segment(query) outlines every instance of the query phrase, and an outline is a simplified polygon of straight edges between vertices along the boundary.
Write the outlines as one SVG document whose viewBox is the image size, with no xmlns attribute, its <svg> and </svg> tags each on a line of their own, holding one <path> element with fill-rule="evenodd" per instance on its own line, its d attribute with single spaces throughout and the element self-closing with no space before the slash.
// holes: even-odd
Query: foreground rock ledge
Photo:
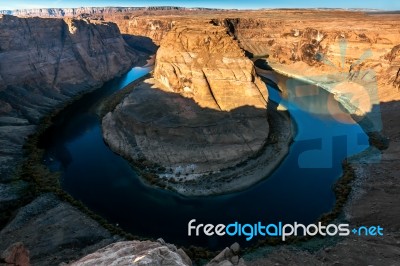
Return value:
<svg viewBox="0 0 400 266">
<path fill-rule="evenodd" d="M 267 113 L 267 90 L 265 85 L 256 75 L 253 63 L 245 57 L 243 52 L 224 27 L 213 25 L 208 22 L 195 22 L 189 26 L 179 25 L 172 29 L 162 41 L 160 49 L 157 53 L 154 77 L 145 81 L 123 100 L 112 113 L 107 114 L 103 120 L 103 130 L 105 139 L 112 149 L 136 163 L 145 170 L 144 178 L 154 184 L 171 189 L 185 195 L 203 195 L 227 193 L 247 187 L 261 179 L 273 168 L 269 162 L 276 166 L 275 158 L 281 159 L 285 152 L 277 156 L 269 156 L 262 162 L 253 160 L 254 165 L 248 164 L 249 158 L 256 158 L 261 155 L 267 145 L 270 128 Z M 290 132 L 290 126 L 287 121 L 282 123 L 287 128 L 286 132 Z M 284 133 L 285 137 L 284 141 L 288 141 L 290 133 Z M 259 173 L 256 168 L 264 169 Z"/>
<path fill-rule="evenodd" d="M 161 238 L 159 242 L 143 241 L 126 241 L 114 243 L 86 256 L 75 262 L 69 265 L 73 266 L 93 265 L 163 265 L 186 266 L 193 265 L 190 259 L 182 249 L 177 249 L 174 245 L 166 244 Z"/>
</svg>

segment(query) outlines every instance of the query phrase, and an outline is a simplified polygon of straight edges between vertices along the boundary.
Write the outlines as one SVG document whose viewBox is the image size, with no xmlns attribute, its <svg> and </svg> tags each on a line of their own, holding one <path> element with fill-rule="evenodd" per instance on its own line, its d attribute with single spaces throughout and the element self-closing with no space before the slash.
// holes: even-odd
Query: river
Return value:
<svg viewBox="0 0 400 266">
<path fill-rule="evenodd" d="M 330 94 L 322 89 L 316 91 L 298 90 L 289 95 L 288 99 L 283 100 L 275 88 L 268 86 L 270 100 L 277 102 L 288 109 L 296 125 L 296 135 L 287 156 L 273 173 L 257 184 L 243 191 L 226 195 L 195 198 L 186 198 L 169 191 L 150 187 L 142 183 L 134 170 L 126 160 L 111 151 L 102 138 L 100 119 L 97 114 L 98 106 L 111 94 L 149 72 L 151 68 L 133 68 L 130 72 L 105 84 L 102 88 L 86 95 L 66 108 L 55 118 L 54 123 L 46 133 L 42 144 L 46 151 L 44 161 L 51 171 L 61 171 L 61 182 L 63 189 L 94 211 L 132 234 L 156 239 L 162 237 L 165 241 L 180 245 L 196 245 L 216 249 L 238 241 L 243 245 L 247 244 L 244 238 L 220 237 L 188 237 L 187 232 L 188 221 L 196 219 L 198 223 L 228 224 L 237 221 L 241 223 L 255 223 L 259 221 L 267 223 L 280 221 L 310 223 L 315 222 L 322 214 L 330 211 L 335 203 L 335 196 L 331 187 L 342 174 L 342 162 L 346 157 L 360 152 L 368 147 L 368 138 L 359 125 L 351 121 L 345 110 L 341 108 Z"/>
</svg>

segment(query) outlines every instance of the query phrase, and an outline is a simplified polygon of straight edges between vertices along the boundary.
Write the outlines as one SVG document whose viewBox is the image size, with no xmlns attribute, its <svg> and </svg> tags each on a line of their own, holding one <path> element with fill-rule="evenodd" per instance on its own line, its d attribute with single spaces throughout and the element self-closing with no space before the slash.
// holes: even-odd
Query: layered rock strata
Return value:
<svg viewBox="0 0 400 266">
<path fill-rule="evenodd" d="M 239 190 L 252 184 L 267 175 L 268 171 L 255 174 L 256 166 L 249 164 L 245 174 L 240 171 L 250 157 L 257 158 L 266 144 L 269 133 L 267 110 L 267 99 L 268 95 L 265 84 L 257 77 L 253 64 L 223 27 L 213 25 L 207 21 L 202 22 L 193 22 L 189 25 L 178 25 L 170 31 L 162 41 L 156 57 L 156 63 L 153 78 L 146 81 L 132 92 L 115 110 L 104 117 L 103 126 L 104 138 L 111 147 L 123 156 L 141 164 L 152 165 L 157 177 L 152 176 L 150 181 L 166 186 L 186 195 L 204 195 Z M 270 159 L 273 165 L 275 160 L 267 156 L 261 165 L 267 165 Z M 290 125 L 289 130 L 284 135 L 290 134 Z"/>
<path fill-rule="evenodd" d="M 34 131 L 36 125 L 42 117 L 56 107 L 61 105 L 73 97 L 96 87 L 129 69 L 138 57 L 124 42 L 116 25 L 112 23 L 102 22 L 91 23 L 84 20 L 64 19 L 19 18 L 5 15 L 0 17 L 0 134 L 1 138 L 0 155 L 0 180 L 4 181 L 10 178 L 12 170 L 21 157 L 23 144 L 27 136 Z"/>
<path fill-rule="evenodd" d="M 247 18 L 243 17 L 214 20 L 217 25 L 224 25 L 230 32 L 240 42 L 240 46 L 252 56 L 264 57 L 275 70 L 284 74 L 315 83 L 336 94 L 338 99 L 346 105 L 351 101 L 355 103 L 369 97 L 370 102 L 364 102 L 347 106 L 359 115 L 367 114 L 373 104 L 379 104 L 379 101 L 398 100 L 399 74 L 400 66 L 398 60 L 400 38 L 398 34 L 399 20 L 399 14 L 390 14 L 335 11 L 312 11 L 308 10 L 290 11 L 276 11 L 268 11 L 268 19 L 261 16 L 254 18 Z M 346 98 L 350 97 L 350 92 L 355 98 L 351 99 L 346 103 Z M 354 83 L 358 84 L 364 88 L 355 88 Z M 281 17 L 286 14 L 285 19 Z"/>
<path fill-rule="evenodd" d="M 256 76 L 253 63 L 244 56 L 244 52 L 232 38 L 226 34 L 226 29 L 204 22 L 203 24 L 192 26 L 177 26 L 162 40 L 161 45 L 157 53 L 154 77 L 157 81 L 161 82 L 164 90 L 176 93 L 188 98 L 192 98 L 201 108 L 209 108 L 224 111 L 230 111 L 241 106 L 251 106 L 258 108 L 265 109 L 268 96 L 265 84 Z"/>
</svg>

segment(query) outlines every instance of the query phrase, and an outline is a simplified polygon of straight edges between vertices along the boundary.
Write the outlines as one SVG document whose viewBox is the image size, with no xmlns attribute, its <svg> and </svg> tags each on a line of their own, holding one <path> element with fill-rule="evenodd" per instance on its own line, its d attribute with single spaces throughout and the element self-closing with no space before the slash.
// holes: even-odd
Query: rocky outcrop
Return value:
<svg viewBox="0 0 400 266">
<path fill-rule="evenodd" d="M 3 257 L 14 261 L 18 259 L 30 262 L 34 265 L 57 265 L 62 262 L 66 262 L 77 259 L 83 255 L 94 251 L 120 239 L 118 236 L 114 236 L 86 215 L 80 212 L 69 204 L 61 201 L 57 197 L 52 194 L 44 194 L 25 206 L 19 209 L 14 218 L 7 226 L 0 231 L 0 251 L 3 251 Z M 22 248 L 22 244 L 15 245 L 15 243 L 22 240 L 24 248 Z M 29 258 L 27 250 L 29 250 Z"/>
<path fill-rule="evenodd" d="M 177 249 L 174 245 L 166 244 L 161 238 L 159 242 L 143 241 L 127 241 L 114 243 L 92 253 L 69 265 L 73 266 L 106 265 L 136 265 L 140 266 L 151 265 L 192 266 L 191 261 L 182 249 Z"/>
<path fill-rule="evenodd" d="M 172 188 L 185 195 L 203 195 L 227 192 L 242 189 L 252 184 L 265 176 L 260 175 L 255 179 L 254 169 L 246 172 L 254 174 L 252 178 L 243 173 L 239 174 L 237 166 L 252 157 L 256 157 L 267 142 L 269 127 L 266 108 L 268 95 L 265 84 L 257 77 L 252 62 L 246 58 L 236 42 L 226 32 L 225 27 L 215 26 L 207 21 L 193 23 L 189 25 L 179 25 L 172 29 L 163 40 L 157 54 L 153 80 L 149 79 L 135 89 L 115 110 L 104 117 L 103 122 L 104 139 L 115 151 L 147 168 L 153 168 L 152 175 L 145 175 L 150 183 L 161 182 L 160 186 L 165 187 L 167 182 L 181 184 L 187 181 L 192 184 L 190 192 L 183 187 Z M 218 187 L 203 180 L 221 180 Z M 247 181 L 242 184 L 236 180 L 240 177 Z M 219 176 L 206 177 L 218 172 Z"/>
<path fill-rule="evenodd" d="M 386 77 L 388 79 L 388 83 L 393 85 L 399 92 L 400 88 L 400 44 L 399 44 L 395 46 L 394 46 L 388 54 L 386 54 L 385 59 L 389 62 L 390 66 L 390 71 Z"/>
<path fill-rule="evenodd" d="M 0 17 L 0 75 L 1 79 L 0 90 L 0 134 L 1 138 L 0 155 L 0 180 L 4 181 L 10 178 L 12 170 L 18 162 L 22 153 L 22 146 L 27 136 L 34 131 L 36 125 L 42 117 L 56 107 L 61 105 L 73 97 L 96 87 L 108 80 L 127 71 L 135 61 L 137 57 L 133 51 L 125 44 L 116 25 L 112 23 L 92 23 L 86 20 L 61 19 L 21 18 L 5 15 Z"/>
<path fill-rule="evenodd" d="M 239 244 L 235 242 L 236 243 L 232 244 L 229 248 L 227 247 L 223 250 L 214 258 L 208 263 L 207 262 L 206 266 L 232 266 L 236 265 L 241 266 L 246 266 L 246 265 L 243 259 L 239 257 L 240 253 L 240 248 Z"/>
<path fill-rule="evenodd" d="M 29 251 L 24 247 L 23 243 L 19 242 L 17 242 L 8 247 L 1 255 L 0 258 L 2 260 L 8 265 L 29 266 L 30 264 Z"/>
<path fill-rule="evenodd" d="M 206 22 L 200 25 L 190 26 L 175 26 L 162 41 L 156 57 L 156 64 L 154 72 L 154 78 L 165 86 L 166 90 L 181 94 L 185 97 L 193 99 L 201 107 L 225 111 L 229 111 L 242 106 L 253 106 L 257 108 L 265 108 L 268 96 L 265 84 L 256 76 L 253 63 L 244 56 L 244 52 L 232 38 L 226 32 L 226 28 L 216 26 Z"/>
</svg>

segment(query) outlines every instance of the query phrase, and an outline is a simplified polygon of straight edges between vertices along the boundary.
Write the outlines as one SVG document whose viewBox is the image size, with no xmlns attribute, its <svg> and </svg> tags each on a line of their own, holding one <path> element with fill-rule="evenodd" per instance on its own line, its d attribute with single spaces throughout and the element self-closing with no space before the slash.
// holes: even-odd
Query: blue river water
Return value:
<svg viewBox="0 0 400 266">
<path fill-rule="evenodd" d="M 301 86 L 288 92 L 288 99 L 282 99 L 278 91 L 269 85 L 269 99 L 288 109 L 296 127 L 296 134 L 287 156 L 273 173 L 257 184 L 243 191 L 226 195 L 194 198 L 183 197 L 172 192 L 147 186 L 141 182 L 136 173 L 127 161 L 111 151 L 102 138 L 101 121 L 96 112 L 102 101 L 116 91 L 149 72 L 150 68 L 133 68 L 130 72 L 107 83 L 101 88 L 79 99 L 60 113 L 44 136 L 42 144 L 46 151 L 45 164 L 53 171 L 61 171 L 61 182 L 63 189 L 94 211 L 132 234 L 155 239 L 161 237 L 168 242 L 180 245 L 196 245 L 215 249 L 223 247 L 237 241 L 243 245 L 247 244 L 245 238 L 188 236 L 187 232 L 188 222 L 192 219 L 196 219 L 198 223 L 228 224 L 234 222 L 247 223 L 294 222 L 313 223 L 323 214 L 330 211 L 336 202 L 332 187 L 342 173 L 342 161 L 347 157 L 368 148 L 368 138 L 359 125 L 353 122 L 331 95 L 323 90 Z"/>
</svg>

